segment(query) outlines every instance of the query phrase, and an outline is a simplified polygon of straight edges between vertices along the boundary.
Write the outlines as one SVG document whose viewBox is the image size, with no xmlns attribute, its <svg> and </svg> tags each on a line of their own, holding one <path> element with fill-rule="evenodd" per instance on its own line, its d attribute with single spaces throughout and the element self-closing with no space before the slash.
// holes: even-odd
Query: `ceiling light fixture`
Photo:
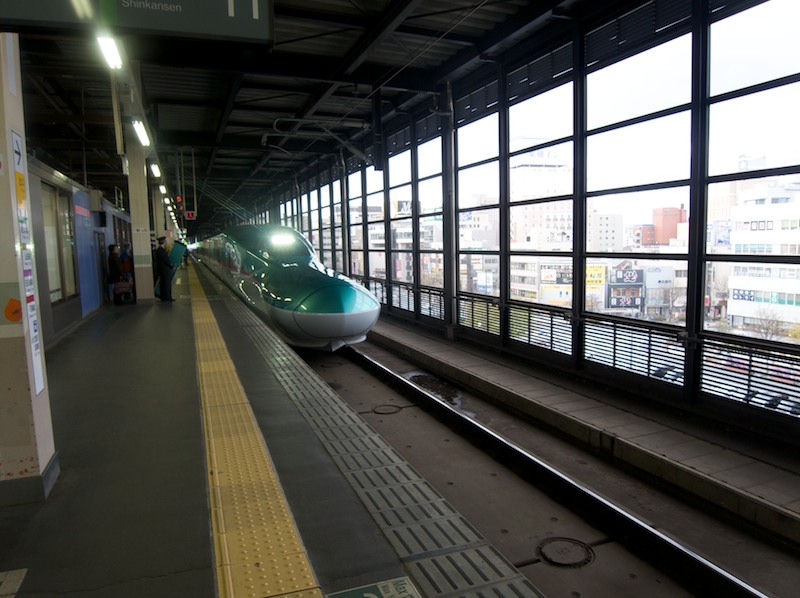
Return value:
<svg viewBox="0 0 800 598">
<path fill-rule="evenodd" d="M 160 193 L 165 194 L 166 194 L 167 190 L 165 185 L 159 185 L 159 189 Z"/>
<path fill-rule="evenodd" d="M 75 12 L 78 19 L 84 21 L 91 21 L 94 17 L 93 7 L 90 0 L 70 0 L 72 7 Z"/>
<path fill-rule="evenodd" d="M 142 146 L 146 147 L 150 145 L 149 137 L 142 121 L 133 121 L 133 126 L 138 136 Z M 160 174 L 156 176 L 160 176 Z"/>
<path fill-rule="evenodd" d="M 122 60 L 114 39 L 109 37 L 98 37 L 97 40 L 106 61 L 111 69 L 117 70 L 122 68 Z"/>
<path fill-rule="evenodd" d="M 161 172 L 159 166 L 155 163 L 151 163 L 150 165 L 151 171 L 154 177 L 159 178 L 161 177 Z"/>
</svg>

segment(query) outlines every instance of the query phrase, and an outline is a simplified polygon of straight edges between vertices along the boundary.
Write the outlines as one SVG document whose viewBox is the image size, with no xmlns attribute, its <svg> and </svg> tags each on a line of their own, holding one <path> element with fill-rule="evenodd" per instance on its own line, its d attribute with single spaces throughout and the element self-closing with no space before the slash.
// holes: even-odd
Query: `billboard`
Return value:
<svg viewBox="0 0 800 598">
<path fill-rule="evenodd" d="M 617 285 L 627 285 L 636 286 L 644 284 L 644 270 L 625 269 L 623 270 L 615 270 L 610 284 Z"/>
<path fill-rule="evenodd" d="M 645 271 L 645 286 L 649 289 L 659 288 L 666 289 L 672 289 L 675 285 L 675 281 L 674 268 L 667 266 L 658 266 L 654 267 L 648 267 Z"/>
</svg>

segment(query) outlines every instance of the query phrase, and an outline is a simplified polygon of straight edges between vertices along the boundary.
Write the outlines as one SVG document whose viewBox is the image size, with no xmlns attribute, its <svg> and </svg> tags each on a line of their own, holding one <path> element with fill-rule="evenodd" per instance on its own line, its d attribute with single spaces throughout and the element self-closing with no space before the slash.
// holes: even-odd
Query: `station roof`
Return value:
<svg viewBox="0 0 800 598">
<path fill-rule="evenodd" d="M 113 32 L 123 48 L 124 73 L 115 76 L 121 122 L 127 122 L 141 112 L 153 139 L 148 159 L 159 162 L 172 195 L 182 189 L 187 200 L 197 199 L 197 220 L 188 222 L 189 236 L 208 233 L 269 204 L 299 181 L 355 156 L 362 158 L 377 129 L 408 119 L 410 114 L 439 109 L 444 86 L 496 67 L 510 51 L 551 44 L 560 37 L 570 40 L 572 24 L 640 5 L 643 1 L 535 0 L 274 0 L 271 40 L 234 39 L 119 28 Z M 28 152 L 85 186 L 102 190 L 107 199 L 119 194 L 126 202 L 128 186 L 116 140 L 112 76 L 99 50 L 93 28 L 6 18 L 0 9 L 4 30 L 19 31 Z M 176 0 L 170 3 L 138 3 L 182 5 Z"/>
</svg>

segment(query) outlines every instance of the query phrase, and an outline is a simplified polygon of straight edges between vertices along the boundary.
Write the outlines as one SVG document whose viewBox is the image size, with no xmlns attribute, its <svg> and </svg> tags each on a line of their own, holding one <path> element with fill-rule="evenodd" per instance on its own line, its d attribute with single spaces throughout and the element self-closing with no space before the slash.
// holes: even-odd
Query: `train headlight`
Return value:
<svg viewBox="0 0 800 598">
<path fill-rule="evenodd" d="M 274 234 L 270 239 L 271 244 L 275 246 L 281 247 L 285 247 L 294 244 L 295 239 L 292 235 L 286 234 Z"/>
</svg>

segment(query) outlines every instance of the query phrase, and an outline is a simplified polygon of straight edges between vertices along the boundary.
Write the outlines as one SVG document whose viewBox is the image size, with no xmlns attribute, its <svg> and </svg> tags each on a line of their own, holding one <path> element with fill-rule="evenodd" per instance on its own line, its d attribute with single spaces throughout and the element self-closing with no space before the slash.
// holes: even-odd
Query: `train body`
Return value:
<svg viewBox="0 0 800 598">
<path fill-rule="evenodd" d="M 206 266 L 237 294 L 263 316 L 275 331 L 291 346 L 333 351 L 343 346 L 362 342 L 380 314 L 380 303 L 372 293 L 354 281 L 322 264 L 308 241 L 294 229 L 277 225 L 246 225 L 232 228 L 202 242 L 194 252 L 202 263 Z"/>
</svg>

